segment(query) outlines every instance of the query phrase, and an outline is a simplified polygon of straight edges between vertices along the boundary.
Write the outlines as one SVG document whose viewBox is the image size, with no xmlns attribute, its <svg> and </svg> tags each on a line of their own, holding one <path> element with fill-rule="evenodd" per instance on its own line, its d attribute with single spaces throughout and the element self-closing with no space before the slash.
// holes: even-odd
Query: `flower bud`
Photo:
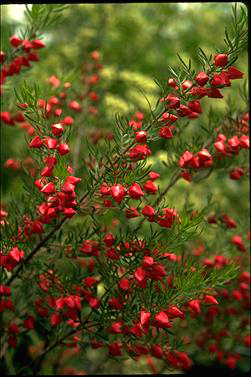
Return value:
<svg viewBox="0 0 251 377">
<path fill-rule="evenodd" d="M 37 136 L 29 143 L 29 147 L 32 148 L 41 148 L 43 144 L 43 140 L 38 136 Z"/>
<path fill-rule="evenodd" d="M 146 142 L 147 138 L 147 132 L 142 130 L 143 131 L 140 131 L 136 132 L 135 137 L 137 142 L 141 143 L 144 142 L 142 143 Z"/>
<path fill-rule="evenodd" d="M 150 180 L 148 180 L 144 185 L 144 189 L 147 193 L 151 194 L 155 194 L 158 190 L 157 186 Z"/>
<path fill-rule="evenodd" d="M 69 153 L 70 150 L 68 144 L 64 143 L 61 143 L 57 148 L 57 150 L 60 155 L 64 155 L 68 153 Z"/>
<path fill-rule="evenodd" d="M 215 66 L 219 67 L 223 67 L 226 66 L 226 65 L 228 61 L 228 55 L 224 54 L 219 54 L 214 56 L 214 62 Z"/>
<path fill-rule="evenodd" d="M 31 44 L 32 44 L 32 48 L 34 49 L 38 49 L 42 48 L 46 46 L 44 42 L 43 43 L 40 39 L 37 39 L 33 40 Z"/>
<path fill-rule="evenodd" d="M 126 194 L 126 190 L 122 185 L 118 184 L 117 184 L 111 187 L 111 194 L 116 202 L 120 204 L 124 198 L 125 194 Z"/>
<path fill-rule="evenodd" d="M 18 37 L 16 35 L 12 35 L 14 36 L 11 36 L 9 40 L 12 46 L 15 47 L 19 46 L 22 42 L 22 40 Z"/>
<path fill-rule="evenodd" d="M 207 83 L 209 79 L 208 75 L 204 72 L 199 72 L 196 77 L 195 80 L 198 84 L 199 85 L 202 87 Z"/>
<path fill-rule="evenodd" d="M 58 144 L 58 140 L 52 138 L 46 137 L 45 142 L 46 145 L 48 149 L 56 149 Z"/>
<path fill-rule="evenodd" d="M 144 196 L 144 193 L 141 188 L 139 184 L 135 182 L 135 183 L 132 184 L 128 190 L 128 193 L 131 198 L 136 199 L 140 198 L 140 197 Z"/>
</svg>

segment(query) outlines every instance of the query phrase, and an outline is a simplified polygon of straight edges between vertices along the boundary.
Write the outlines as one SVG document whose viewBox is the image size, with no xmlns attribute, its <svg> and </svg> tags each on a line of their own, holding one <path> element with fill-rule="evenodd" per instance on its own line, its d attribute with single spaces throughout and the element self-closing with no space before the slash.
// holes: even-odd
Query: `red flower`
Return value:
<svg viewBox="0 0 251 377">
<path fill-rule="evenodd" d="M 160 226 L 170 228 L 173 224 L 177 214 L 176 213 L 175 209 L 165 208 L 162 210 L 163 214 L 162 216 L 158 216 L 158 217 L 157 221 Z"/>
<path fill-rule="evenodd" d="M 92 51 L 90 55 L 92 57 L 90 58 L 96 61 L 99 61 L 100 59 L 100 53 L 97 51 Z"/>
<path fill-rule="evenodd" d="M 68 106 L 69 106 L 70 109 L 80 112 L 78 111 L 81 111 L 81 107 L 79 103 L 76 101 L 70 101 Z"/>
<path fill-rule="evenodd" d="M 127 208 L 126 211 L 126 216 L 128 219 L 132 218 L 140 216 L 139 215 L 139 214 L 136 208 L 134 207 L 130 207 L 132 208 Z"/>
<path fill-rule="evenodd" d="M 167 315 L 164 311 L 160 311 L 160 312 L 156 314 L 154 318 L 157 323 L 159 327 L 170 327 L 170 324 L 169 319 Z"/>
<path fill-rule="evenodd" d="M 58 136 L 62 134 L 64 130 L 62 125 L 59 122 L 58 124 L 54 124 L 51 126 L 52 132 L 55 136 Z"/>
<path fill-rule="evenodd" d="M 211 304 L 217 304 L 215 305 L 219 304 L 217 300 L 215 299 L 216 298 L 210 295 L 204 295 L 204 302 Z"/>
<path fill-rule="evenodd" d="M 8 332 L 11 334 L 18 334 L 20 330 L 18 326 L 17 327 L 16 323 L 11 323 L 8 328 Z"/>
<path fill-rule="evenodd" d="M 29 143 L 29 147 L 32 148 L 41 148 L 43 144 L 43 140 L 38 136 L 37 136 Z"/>
<path fill-rule="evenodd" d="M 10 125 L 14 125 L 14 121 L 11 117 L 9 113 L 10 112 L 1 112 L 1 120 L 5 123 Z"/>
<path fill-rule="evenodd" d="M 141 188 L 139 184 L 135 182 L 135 183 L 132 184 L 128 190 L 128 193 L 131 198 L 136 199 L 140 198 L 140 197 L 144 196 L 144 193 Z"/>
<path fill-rule="evenodd" d="M 32 48 L 37 49 L 38 49 L 42 48 L 46 46 L 44 42 L 43 43 L 40 39 L 36 39 L 32 41 Z"/>
<path fill-rule="evenodd" d="M 113 356 L 120 356 L 122 354 L 121 349 L 121 344 L 120 344 L 116 342 L 113 343 L 109 345 L 108 346 L 109 353 Z"/>
<path fill-rule="evenodd" d="M 192 111 L 198 113 L 202 113 L 202 108 L 201 110 L 200 102 L 197 100 L 193 100 L 195 101 L 190 101 L 188 104 L 188 108 Z"/>
<path fill-rule="evenodd" d="M 234 151 L 239 149 L 240 142 L 238 138 L 238 136 L 234 135 L 236 136 L 234 136 L 228 140 L 228 143 Z"/>
<path fill-rule="evenodd" d="M 99 300 L 95 298 L 90 298 L 88 304 L 89 302 L 89 306 L 93 309 L 98 309 L 100 306 L 100 300 Z"/>
<path fill-rule="evenodd" d="M 243 135 L 239 138 L 240 146 L 245 149 L 249 149 L 249 144 L 250 146 L 249 141 L 249 137 L 245 135 Z"/>
<path fill-rule="evenodd" d="M 68 144 L 64 143 L 61 143 L 57 148 L 57 150 L 60 155 L 64 155 L 68 153 L 69 153 L 70 150 Z"/>
<path fill-rule="evenodd" d="M 181 104 L 179 108 L 178 110 L 177 108 L 177 112 L 180 116 L 185 117 L 183 116 L 188 116 L 193 112 L 186 106 Z"/>
<path fill-rule="evenodd" d="M 118 321 L 120 322 L 116 322 L 112 323 L 111 327 L 108 330 L 109 333 L 117 334 L 121 334 L 122 332 L 122 327 L 124 323 L 123 321 Z"/>
<path fill-rule="evenodd" d="M 118 310 L 123 309 L 123 304 L 117 299 L 113 297 L 114 298 L 112 298 L 108 300 L 108 304 L 112 309 L 116 309 Z"/>
<path fill-rule="evenodd" d="M 183 90 L 189 89 L 192 85 L 193 85 L 191 80 L 186 80 L 181 84 L 183 85 L 181 85 Z"/>
<path fill-rule="evenodd" d="M 156 178 L 157 180 L 160 176 L 161 175 L 153 171 L 152 171 L 148 174 L 149 176 L 149 177 L 153 182 Z"/>
<path fill-rule="evenodd" d="M 16 35 L 12 35 L 14 36 L 11 36 L 9 40 L 12 46 L 15 47 L 19 46 L 22 42 L 22 40 L 18 37 Z"/>
<path fill-rule="evenodd" d="M 124 197 L 126 193 L 126 189 L 120 184 L 117 184 L 111 187 L 111 194 L 116 202 L 120 204 L 124 198 Z"/>
<path fill-rule="evenodd" d="M 124 278 L 123 278 L 119 281 L 119 285 L 120 289 L 125 290 L 123 291 L 127 291 L 130 287 L 130 283 L 128 279 Z"/>
<path fill-rule="evenodd" d="M 227 75 L 223 72 L 222 72 L 218 74 L 214 74 L 213 78 L 210 82 L 211 86 L 222 87 L 227 86 L 231 86 L 231 83 L 229 79 L 228 75 Z"/>
<path fill-rule="evenodd" d="M 193 155 L 193 154 L 188 151 L 185 151 L 181 157 L 180 157 L 179 161 L 179 165 L 180 167 L 184 167 L 189 166 L 190 163 L 194 156 Z"/>
<path fill-rule="evenodd" d="M 206 88 L 206 93 L 209 98 L 223 98 L 223 96 L 217 88 L 208 88 L 207 90 Z"/>
<path fill-rule="evenodd" d="M 188 306 L 191 308 L 194 313 L 199 314 L 200 312 L 200 301 L 198 300 L 190 300 L 192 301 L 188 302 Z"/>
<path fill-rule="evenodd" d="M 236 180 L 240 180 L 240 177 L 244 175 L 244 170 L 241 168 L 239 167 L 231 171 L 229 175 L 231 179 Z"/>
<path fill-rule="evenodd" d="M 196 77 L 195 80 L 198 84 L 202 87 L 207 83 L 209 79 L 208 75 L 204 72 L 199 72 Z"/>
<path fill-rule="evenodd" d="M 106 255 L 107 257 L 113 260 L 119 260 L 120 258 L 119 254 L 114 250 L 116 249 L 109 249 L 108 251 L 107 249 Z"/>
<path fill-rule="evenodd" d="M 198 156 L 202 165 L 204 166 L 202 167 L 207 167 L 211 166 L 213 162 L 211 154 L 209 152 L 206 148 L 204 148 L 196 154 L 198 155 Z"/>
<path fill-rule="evenodd" d="M 51 138 L 47 137 L 46 136 L 45 143 L 48 149 L 56 149 L 58 145 L 58 140 Z"/>
<path fill-rule="evenodd" d="M 74 123 L 74 119 L 72 117 L 68 116 L 69 117 L 65 117 L 63 120 L 63 122 L 66 126 L 70 126 Z"/>
<path fill-rule="evenodd" d="M 142 326 L 148 324 L 150 319 L 151 313 L 149 312 L 141 311 L 140 314 L 140 323 Z"/>
<path fill-rule="evenodd" d="M 163 114 L 161 119 L 164 121 L 168 121 L 168 125 L 170 123 L 173 123 L 178 120 L 178 117 L 176 115 L 169 113 L 165 113 Z"/>
<path fill-rule="evenodd" d="M 100 191 L 102 195 L 103 196 L 107 195 L 111 195 L 111 187 L 110 187 L 105 183 L 103 183 L 100 189 Z"/>
<path fill-rule="evenodd" d="M 41 189 L 41 192 L 45 194 L 46 195 L 50 195 L 56 192 L 56 190 L 54 184 L 51 182 L 47 184 Z"/>
<path fill-rule="evenodd" d="M 145 256 L 143 259 L 142 264 L 143 267 L 148 268 L 146 267 L 150 267 L 154 264 L 154 260 L 153 258 L 149 256 Z"/>
<path fill-rule="evenodd" d="M 133 334 L 138 337 L 141 337 L 143 334 L 142 328 L 140 323 L 136 324 L 130 328 L 129 332 Z"/>
<path fill-rule="evenodd" d="M 227 368 L 234 369 L 236 368 L 237 361 L 237 358 L 234 356 L 228 356 L 225 362 L 227 363 L 225 364 L 229 367 Z"/>
<path fill-rule="evenodd" d="M 55 327 L 62 321 L 62 318 L 60 314 L 59 313 L 55 313 L 51 315 L 50 320 L 51 325 Z"/>
<path fill-rule="evenodd" d="M 234 67 L 233 66 L 229 66 L 231 67 L 228 67 L 227 71 L 225 71 L 223 72 L 227 75 L 230 80 L 235 79 L 239 79 L 243 78 L 244 73 L 243 73 Z"/>
<path fill-rule="evenodd" d="M 24 321 L 24 327 L 31 330 L 32 328 L 33 330 L 34 326 L 35 320 L 33 316 L 29 315 Z"/>
<path fill-rule="evenodd" d="M 147 145 L 143 144 L 144 145 L 138 145 L 135 147 L 130 149 L 129 153 L 129 157 L 133 159 L 139 159 L 137 160 L 143 159 L 147 156 L 151 155 L 151 153 L 152 153 L 150 149 Z"/>
<path fill-rule="evenodd" d="M 190 89 L 189 94 L 190 94 L 195 97 L 199 99 L 201 99 L 203 97 L 207 95 L 208 91 L 208 89 L 200 87 L 194 87 Z"/>
<path fill-rule="evenodd" d="M 214 56 L 214 62 L 215 66 L 219 67 L 223 67 L 227 64 L 228 60 L 228 55 L 224 54 L 218 54 Z"/>
<path fill-rule="evenodd" d="M 214 146 L 217 151 L 221 153 L 224 153 L 225 152 L 225 148 L 224 141 L 218 141 L 214 143 Z"/>
<path fill-rule="evenodd" d="M 109 233 L 107 234 L 106 234 L 104 238 L 104 243 L 105 241 L 106 246 L 112 246 L 114 244 L 115 238 L 113 235 L 114 234 Z"/>
<path fill-rule="evenodd" d="M 158 190 L 157 186 L 150 180 L 148 180 L 144 185 L 144 189 L 147 193 L 151 194 L 155 194 Z"/>
<path fill-rule="evenodd" d="M 150 222 L 154 221 L 154 219 L 155 211 L 153 207 L 151 206 L 146 205 L 142 210 L 142 214 L 147 217 L 148 217 L 148 221 L 150 221 Z"/>
<path fill-rule="evenodd" d="M 168 81 L 169 86 L 173 88 L 178 88 L 176 83 L 174 79 L 170 78 Z"/>
<path fill-rule="evenodd" d="M 142 130 L 143 131 L 140 131 L 136 132 L 135 137 L 137 142 L 142 143 L 146 142 L 147 138 L 147 132 Z"/>
<path fill-rule="evenodd" d="M 76 185 L 81 181 L 81 179 L 77 177 L 73 176 L 68 176 L 66 180 L 66 182 L 71 184 L 75 186 Z"/>
<path fill-rule="evenodd" d="M 1 65 L 4 61 L 6 57 L 6 55 L 4 51 L 0 51 L 0 63 Z"/>
<path fill-rule="evenodd" d="M 184 314 L 178 307 L 173 305 L 174 306 L 169 307 L 166 311 L 167 315 L 171 318 L 178 318 L 176 317 L 184 318 Z"/>
<path fill-rule="evenodd" d="M 232 243 L 237 246 L 237 247 L 240 251 L 245 252 L 246 250 L 245 244 L 244 243 L 241 237 L 242 236 L 236 235 L 232 237 L 231 240 Z"/>
<path fill-rule="evenodd" d="M 191 367 L 192 363 L 192 361 L 189 357 L 185 352 L 177 352 L 177 356 L 178 360 L 182 363 L 182 367 L 183 369 L 187 369 Z"/>
<path fill-rule="evenodd" d="M 159 344 L 156 344 L 152 346 L 151 351 L 152 356 L 157 357 L 155 358 L 160 358 L 161 360 L 162 356 L 163 358 L 164 352 L 162 348 Z"/>
<path fill-rule="evenodd" d="M 177 97 L 173 96 L 169 94 L 168 95 L 166 98 L 167 102 L 168 102 L 168 106 L 172 109 L 176 109 L 180 107 L 180 99 Z"/>
<path fill-rule="evenodd" d="M 159 136 L 162 138 L 169 139 L 173 138 L 173 136 L 172 132 L 170 128 L 166 126 L 164 126 L 160 129 L 159 133 Z"/>
<path fill-rule="evenodd" d="M 145 271 L 142 267 L 138 267 L 135 271 L 134 276 L 139 283 L 142 283 L 144 280 L 146 276 L 146 272 Z"/>
</svg>

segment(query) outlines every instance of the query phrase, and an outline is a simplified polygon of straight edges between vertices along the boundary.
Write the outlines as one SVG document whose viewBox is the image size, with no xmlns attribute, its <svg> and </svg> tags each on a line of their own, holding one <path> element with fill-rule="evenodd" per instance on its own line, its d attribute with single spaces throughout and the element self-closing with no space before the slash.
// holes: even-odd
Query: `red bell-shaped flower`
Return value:
<svg viewBox="0 0 251 377">
<path fill-rule="evenodd" d="M 188 306 L 191 308 L 194 313 L 199 314 L 200 312 L 200 301 L 198 300 L 190 300 L 192 301 L 188 302 Z"/>
<path fill-rule="evenodd" d="M 140 283 L 143 282 L 146 276 L 146 273 L 144 269 L 140 267 L 138 267 L 135 271 L 134 276 L 136 280 Z"/>
<path fill-rule="evenodd" d="M 128 193 L 131 198 L 136 199 L 140 198 L 140 197 L 144 196 L 144 193 L 141 188 L 139 184 L 135 182 L 135 183 L 132 184 L 128 190 Z"/>
<path fill-rule="evenodd" d="M 226 54 L 218 54 L 214 56 L 214 62 L 215 66 L 219 67 L 223 67 L 227 64 L 228 60 L 228 55 Z"/>
<path fill-rule="evenodd" d="M 58 152 L 60 155 L 64 155 L 68 153 L 69 153 L 70 150 L 68 144 L 64 143 L 61 143 L 57 148 Z"/>
<path fill-rule="evenodd" d="M 116 202 L 120 204 L 124 198 L 124 197 L 126 193 L 126 189 L 120 184 L 117 184 L 111 187 L 111 194 Z"/>
<path fill-rule="evenodd" d="M 154 318 L 156 322 L 157 322 L 159 326 L 160 324 L 160 327 L 170 327 L 170 324 L 169 319 L 167 315 L 164 311 L 161 311 L 157 314 L 156 314 Z"/>
<path fill-rule="evenodd" d="M 198 84 L 198 85 L 203 86 L 207 83 L 209 79 L 208 75 L 205 72 L 201 71 L 203 72 L 199 72 L 196 77 L 195 80 Z"/>
<path fill-rule="evenodd" d="M 51 182 L 47 184 L 41 189 L 41 192 L 48 196 L 56 192 L 55 185 Z"/>
<path fill-rule="evenodd" d="M 157 186 L 150 180 L 148 180 L 144 185 L 144 189 L 147 193 L 151 194 L 155 194 L 158 190 Z"/>
<path fill-rule="evenodd" d="M 38 136 L 37 136 L 29 143 L 29 147 L 32 148 L 41 148 L 43 144 L 43 140 Z"/>
</svg>

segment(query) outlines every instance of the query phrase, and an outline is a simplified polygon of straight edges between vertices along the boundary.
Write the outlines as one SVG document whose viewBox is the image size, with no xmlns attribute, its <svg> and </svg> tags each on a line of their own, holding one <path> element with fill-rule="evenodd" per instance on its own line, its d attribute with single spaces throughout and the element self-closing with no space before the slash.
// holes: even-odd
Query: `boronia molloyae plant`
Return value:
<svg viewBox="0 0 251 377">
<path fill-rule="evenodd" d="M 113 128 L 88 132 L 84 124 L 103 122 L 98 106 L 102 101 L 102 93 L 98 91 L 103 79 L 102 71 L 106 63 L 102 58 L 102 47 L 85 55 L 86 59 L 67 76 L 50 75 L 44 86 L 32 81 L 32 67 L 40 64 L 46 44 L 43 40 L 45 31 L 59 21 L 66 6 L 49 4 L 26 6 L 27 27 L 18 35 L 11 35 L 0 53 L 1 71 L 1 127 L 15 127 L 25 130 L 26 158 L 9 157 L 4 168 L 13 170 L 23 178 L 23 195 L 8 206 L 1 204 L 1 366 L 3 373 L 20 375 L 41 374 L 45 363 L 55 359 L 55 374 L 61 354 L 68 351 L 85 358 L 90 347 L 103 355 L 102 363 L 107 359 L 124 360 L 145 358 L 152 373 L 186 371 L 198 360 L 217 361 L 231 369 L 240 367 L 247 358 L 250 341 L 248 312 L 250 308 L 248 254 L 250 235 L 247 219 L 233 219 L 226 208 L 209 196 L 204 208 L 196 208 L 184 191 L 184 197 L 171 200 L 169 194 L 182 179 L 186 184 L 207 185 L 212 175 L 219 174 L 239 182 L 249 178 L 248 154 L 249 144 L 247 78 L 238 66 L 238 58 L 247 47 L 247 15 L 243 5 L 232 6 L 232 19 L 223 36 L 225 48 L 207 55 L 202 48 L 197 49 L 201 70 L 195 70 L 191 58 L 188 62 L 178 53 L 179 71 L 166 64 L 167 80 L 158 84 L 159 100 L 147 113 L 137 111 L 127 117 L 115 114 Z M 201 137 L 189 142 L 184 133 L 202 113 L 204 104 L 212 99 L 225 102 L 225 92 L 231 92 L 233 80 L 242 81 L 239 107 L 219 116 L 212 108 L 207 115 L 207 124 L 203 123 Z M 155 147 L 161 140 L 166 146 L 169 158 L 161 164 L 161 170 L 153 169 L 149 161 L 156 153 Z M 27 76 L 14 86 L 11 76 Z M 15 356 L 22 348 L 26 356 L 21 361 Z M 164 176 L 167 180 L 165 186 L 158 184 Z M 95 367 L 91 367 L 89 373 L 95 373 Z M 200 237 L 207 232 L 206 241 Z"/>
</svg>

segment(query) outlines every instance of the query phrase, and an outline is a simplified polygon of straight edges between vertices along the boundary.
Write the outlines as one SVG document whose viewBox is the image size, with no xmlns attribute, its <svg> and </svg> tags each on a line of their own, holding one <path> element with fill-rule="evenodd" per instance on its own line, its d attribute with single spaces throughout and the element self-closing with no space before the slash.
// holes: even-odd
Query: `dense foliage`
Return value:
<svg viewBox="0 0 251 377">
<path fill-rule="evenodd" d="M 4 374 L 58 374 L 136 372 L 156 373 L 189 370 L 194 363 L 209 365 L 219 363 L 229 369 L 248 370 L 250 341 L 249 292 L 250 277 L 248 248 L 250 243 L 248 198 L 249 152 L 247 57 L 247 16 L 244 4 L 124 4 L 34 5 L 26 7 L 25 22 L 19 25 L 8 17 L 6 6 L 2 6 L 3 15 L 1 49 L 1 126 L 2 146 L 1 161 L 2 187 L 1 210 L 1 368 Z"/>
</svg>

